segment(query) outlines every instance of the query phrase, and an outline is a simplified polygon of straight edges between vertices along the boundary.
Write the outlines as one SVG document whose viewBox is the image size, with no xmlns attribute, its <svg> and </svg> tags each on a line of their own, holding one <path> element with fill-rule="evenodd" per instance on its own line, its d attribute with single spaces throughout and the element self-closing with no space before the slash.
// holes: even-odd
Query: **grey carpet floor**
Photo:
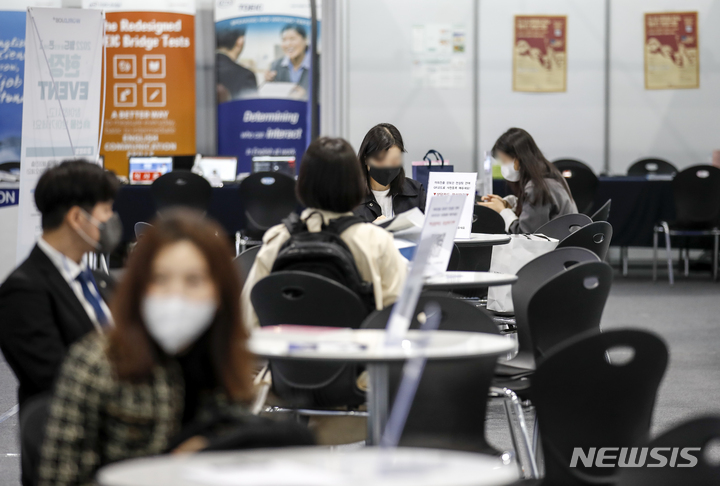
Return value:
<svg viewBox="0 0 720 486">
<path fill-rule="evenodd" d="M 651 282 L 649 272 L 641 268 L 633 270 L 630 278 L 615 277 L 610 297 L 603 316 L 602 325 L 603 329 L 638 328 L 653 331 L 664 338 L 670 348 L 670 363 L 660 390 L 653 422 L 653 434 L 659 433 L 697 415 L 720 414 L 720 284 L 711 282 L 706 273 L 692 273 L 689 278 L 679 276 L 675 287 L 670 287 L 666 281 Z M 17 414 L 0 423 L 0 486 L 19 486 L 19 455 Z M 499 449 L 507 450 L 512 447 L 504 412 L 500 401 L 493 401 L 488 408 L 487 437 Z M 5 362 L 0 360 L 0 414 L 12 408 L 16 401 L 16 382 Z M 532 424 L 532 409 L 526 413 L 527 423 Z"/>
</svg>

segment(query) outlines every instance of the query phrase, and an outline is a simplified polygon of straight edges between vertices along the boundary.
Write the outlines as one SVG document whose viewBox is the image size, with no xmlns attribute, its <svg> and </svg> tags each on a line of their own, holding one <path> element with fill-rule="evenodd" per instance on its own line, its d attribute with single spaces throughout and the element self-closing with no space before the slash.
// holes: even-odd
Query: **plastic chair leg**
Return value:
<svg viewBox="0 0 720 486">
<path fill-rule="evenodd" d="M 672 257 L 672 251 L 670 237 L 670 233 L 669 228 L 666 222 L 663 222 L 662 224 L 665 234 L 665 238 L 667 257 L 668 270 L 669 280 L 670 285 L 674 285 L 674 277 Z"/>
<path fill-rule="evenodd" d="M 653 239 L 653 281 L 657 281 L 657 270 L 658 248 L 658 228 L 656 227 L 654 228 Z"/>
</svg>

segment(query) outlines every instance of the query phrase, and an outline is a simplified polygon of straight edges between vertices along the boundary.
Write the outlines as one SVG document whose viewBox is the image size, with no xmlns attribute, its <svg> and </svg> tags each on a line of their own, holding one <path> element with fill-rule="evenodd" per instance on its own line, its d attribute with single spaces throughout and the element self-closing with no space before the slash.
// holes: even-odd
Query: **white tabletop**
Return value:
<svg viewBox="0 0 720 486">
<path fill-rule="evenodd" d="M 185 456 L 164 456 L 126 461 L 104 467 L 97 473 L 100 486 L 343 486 L 367 485 L 380 486 L 477 486 L 506 485 L 518 479 L 517 468 L 512 464 L 503 463 L 502 459 L 483 454 L 427 449 L 400 448 L 393 450 L 385 450 L 369 447 L 354 450 L 334 451 L 320 447 L 306 447 L 213 453 L 204 453 Z"/>
<path fill-rule="evenodd" d="M 510 235 L 504 234 L 495 234 L 471 233 L 470 238 L 455 238 L 454 242 L 459 247 L 467 247 L 472 246 L 476 247 L 500 245 L 509 243 L 511 239 Z"/>
<path fill-rule="evenodd" d="M 514 284 L 517 280 L 517 275 L 488 272 L 460 271 L 448 271 L 441 274 L 426 278 L 422 288 L 427 289 L 443 289 L 466 288 L 474 288 Z"/>
<path fill-rule="evenodd" d="M 417 330 L 409 330 L 401 346 L 385 346 L 385 329 L 355 329 L 284 325 L 264 327 L 253 331 L 248 343 L 249 350 L 256 355 L 267 358 L 288 358 L 302 360 L 335 360 L 347 362 L 363 362 L 367 363 L 399 361 L 422 356 L 431 359 L 457 359 L 482 356 L 499 355 L 513 349 L 514 343 L 502 336 L 480 333 L 453 331 L 430 331 L 430 341 L 423 346 L 418 344 L 420 337 L 425 338 L 428 334 Z"/>
</svg>

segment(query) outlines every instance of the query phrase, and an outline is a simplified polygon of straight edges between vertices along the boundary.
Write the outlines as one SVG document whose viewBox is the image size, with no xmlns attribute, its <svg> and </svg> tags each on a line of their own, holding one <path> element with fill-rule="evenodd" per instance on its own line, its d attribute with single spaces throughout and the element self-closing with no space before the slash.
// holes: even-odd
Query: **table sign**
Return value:
<svg viewBox="0 0 720 486">
<path fill-rule="evenodd" d="M 430 172 L 429 177 L 426 207 L 426 214 L 433 198 L 438 196 L 461 195 L 465 198 L 463 204 L 463 210 L 459 222 L 457 233 L 457 238 L 469 238 L 471 233 L 472 223 L 473 209 L 475 202 L 475 197 L 477 173 L 445 172 Z"/>
</svg>

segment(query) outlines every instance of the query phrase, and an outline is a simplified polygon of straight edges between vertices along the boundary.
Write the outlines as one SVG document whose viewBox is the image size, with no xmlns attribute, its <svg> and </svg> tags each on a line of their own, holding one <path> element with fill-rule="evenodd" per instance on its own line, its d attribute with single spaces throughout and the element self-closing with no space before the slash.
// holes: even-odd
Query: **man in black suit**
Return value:
<svg viewBox="0 0 720 486">
<path fill-rule="evenodd" d="M 36 409 L 34 402 L 49 394 L 68 348 L 89 332 L 104 332 L 112 323 L 110 311 L 100 294 L 111 287 L 105 279 L 97 282 L 82 262 L 83 254 L 95 251 L 109 253 L 118 242 L 122 229 L 112 207 L 118 188 L 117 177 L 98 166 L 84 161 L 67 161 L 46 171 L 39 180 L 35 192 L 35 203 L 42 216 L 42 235 L 28 257 L 0 286 L 0 349 L 19 381 L 18 395 L 21 425 L 27 422 L 24 418 L 25 408 Z M 41 442 L 43 412 L 33 421 L 33 442 Z M 31 484 L 26 457 L 26 438 L 23 436 L 23 484 Z"/>
<path fill-rule="evenodd" d="M 245 27 L 232 27 L 225 29 L 219 30 L 217 34 L 217 44 L 216 61 L 218 101 L 223 102 L 235 99 L 257 96 L 258 89 L 255 74 L 250 70 L 238 64 L 237 61 L 244 47 L 245 37 Z"/>
</svg>

